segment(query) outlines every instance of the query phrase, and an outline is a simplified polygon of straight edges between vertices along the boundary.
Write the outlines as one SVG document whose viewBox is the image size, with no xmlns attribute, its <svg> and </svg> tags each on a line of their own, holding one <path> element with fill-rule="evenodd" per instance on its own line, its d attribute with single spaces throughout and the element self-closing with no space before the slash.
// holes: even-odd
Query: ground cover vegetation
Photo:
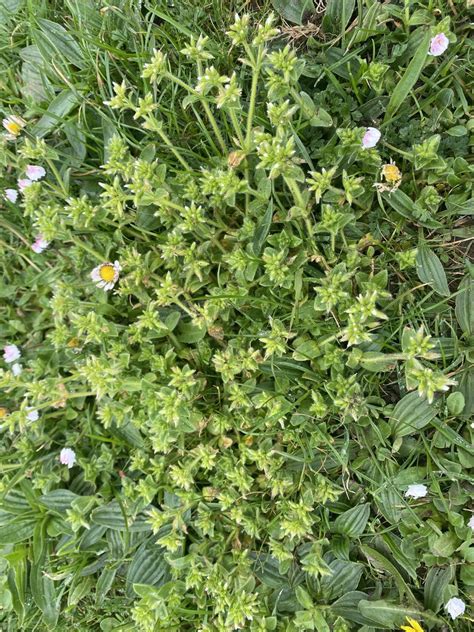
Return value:
<svg viewBox="0 0 474 632">
<path fill-rule="evenodd" d="M 470 261 L 473 203 L 470 2 L 345 0 L 275 2 L 95 0 L 0 0 L 0 94 L 4 132 L 0 146 L 1 361 L 0 374 L 0 627 L 7 631 L 52 630 L 154 631 L 307 630 L 326 632 L 397 630 L 471 630 L 473 571 L 472 442 L 474 399 L 474 267 Z"/>
</svg>

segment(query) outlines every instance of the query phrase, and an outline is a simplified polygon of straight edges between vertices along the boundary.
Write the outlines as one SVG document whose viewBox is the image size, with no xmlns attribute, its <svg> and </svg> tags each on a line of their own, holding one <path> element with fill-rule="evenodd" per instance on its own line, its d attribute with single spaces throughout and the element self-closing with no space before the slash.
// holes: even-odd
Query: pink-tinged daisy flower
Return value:
<svg viewBox="0 0 474 632">
<path fill-rule="evenodd" d="M 367 128 L 362 140 L 362 148 L 366 149 L 375 147 L 379 141 L 381 137 L 381 132 L 377 128 L 371 127 L 367 127 Z"/>
<path fill-rule="evenodd" d="M 11 368 L 12 373 L 15 377 L 19 376 L 22 372 L 22 366 L 18 363 L 14 363 Z"/>
<path fill-rule="evenodd" d="M 118 261 L 113 262 L 115 263 L 108 262 L 101 264 L 92 270 L 91 275 L 92 280 L 94 281 L 97 287 L 104 289 L 104 291 L 108 291 L 112 289 L 117 281 L 118 280 L 121 267 Z"/>
<path fill-rule="evenodd" d="M 413 484 L 409 485 L 405 493 L 405 497 L 412 498 L 416 499 L 425 497 L 427 495 L 428 491 L 426 486 L 422 484 Z"/>
<path fill-rule="evenodd" d="M 429 54 L 432 56 L 440 56 L 445 52 L 449 45 L 449 40 L 444 33 L 439 33 L 431 39 L 430 45 L 430 49 Z"/>
<path fill-rule="evenodd" d="M 60 452 L 59 459 L 61 464 L 66 465 L 70 470 L 74 466 L 76 459 L 76 455 L 74 451 L 70 448 L 63 448 Z"/>
<path fill-rule="evenodd" d="M 7 188 L 9 189 L 5 189 L 4 194 L 6 199 L 14 204 L 17 200 L 18 196 L 18 191 L 15 189 Z"/>
<path fill-rule="evenodd" d="M 21 132 L 26 123 L 22 118 L 14 115 L 8 117 L 3 119 L 2 123 L 3 127 L 8 131 L 7 138 L 13 141 Z"/>
<path fill-rule="evenodd" d="M 460 616 L 464 614 L 466 606 L 463 600 L 457 597 L 452 597 L 445 605 L 445 609 L 453 620 Z"/>
<path fill-rule="evenodd" d="M 5 362 L 10 363 L 14 362 L 21 357 L 21 353 L 17 345 L 13 344 L 5 345 L 3 355 Z"/>
<path fill-rule="evenodd" d="M 33 181 L 27 178 L 22 178 L 24 179 L 18 179 L 17 183 L 20 190 L 20 191 L 24 191 L 27 188 L 33 184 Z"/>
<path fill-rule="evenodd" d="M 37 235 L 35 242 L 31 245 L 31 249 L 36 253 L 39 254 L 41 253 L 49 246 L 50 242 L 44 239 L 42 235 Z"/>
<path fill-rule="evenodd" d="M 33 422 L 38 420 L 39 418 L 39 413 L 38 411 L 34 409 L 28 408 L 27 410 L 29 411 L 26 416 L 29 421 Z"/>
<path fill-rule="evenodd" d="M 26 170 L 25 170 L 27 178 L 31 180 L 32 181 L 36 181 L 42 179 L 46 174 L 46 173 L 45 169 L 41 166 L 31 165 L 27 165 Z"/>
</svg>

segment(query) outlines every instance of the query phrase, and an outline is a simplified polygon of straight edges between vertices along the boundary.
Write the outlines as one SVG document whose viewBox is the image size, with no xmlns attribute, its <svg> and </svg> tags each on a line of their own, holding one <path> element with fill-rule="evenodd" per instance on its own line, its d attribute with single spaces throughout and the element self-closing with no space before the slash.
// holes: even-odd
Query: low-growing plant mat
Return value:
<svg viewBox="0 0 474 632">
<path fill-rule="evenodd" d="M 473 176 L 469 19 L 467 3 L 329 0 L 322 16 L 321 3 L 169 2 L 67 0 L 63 2 L 0 0 L 0 94 L 5 130 L 1 145 L 1 334 L 3 353 L 0 370 L 0 628 L 9 632 L 38 630 L 167 631 L 284 631 L 471 630 L 473 573 L 472 426 L 474 403 L 474 267 L 470 261 Z"/>
</svg>

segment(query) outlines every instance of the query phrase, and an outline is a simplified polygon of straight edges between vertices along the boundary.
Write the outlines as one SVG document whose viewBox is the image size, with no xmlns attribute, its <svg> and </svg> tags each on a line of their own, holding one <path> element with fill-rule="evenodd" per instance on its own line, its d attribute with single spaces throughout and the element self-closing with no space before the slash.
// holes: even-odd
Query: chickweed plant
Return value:
<svg viewBox="0 0 474 632">
<path fill-rule="evenodd" d="M 446 4 L 360 2 L 349 26 L 355 3 L 328 2 L 325 37 L 293 46 L 276 14 L 240 12 L 223 27 L 183 25 L 166 3 L 67 4 L 64 20 L 52 11 L 33 18 L 16 2 L 14 10 L 35 20 L 30 32 L 18 16 L 23 49 L 8 54 L 23 61 L 23 99 L 13 89 L 13 75 L 2 84 L 4 132 L 1 145 L 2 361 L 0 373 L 0 623 L 4 630 L 200 631 L 284 631 L 469 630 L 472 619 L 468 596 L 473 584 L 472 415 L 474 408 L 474 269 L 468 258 L 473 167 L 470 163 L 466 65 L 470 54 L 462 5 L 454 28 Z M 131 42 L 104 27 L 127 12 L 142 25 Z M 157 24 L 165 24 L 160 38 L 151 36 Z"/>
</svg>

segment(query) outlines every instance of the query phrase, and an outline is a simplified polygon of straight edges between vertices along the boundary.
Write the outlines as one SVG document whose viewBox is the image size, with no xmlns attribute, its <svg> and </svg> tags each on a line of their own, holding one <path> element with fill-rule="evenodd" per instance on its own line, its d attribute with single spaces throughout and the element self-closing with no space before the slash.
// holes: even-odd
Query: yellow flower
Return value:
<svg viewBox="0 0 474 632">
<path fill-rule="evenodd" d="M 121 267 L 118 261 L 113 262 L 115 263 L 108 262 L 98 265 L 91 273 L 91 279 L 95 282 L 97 287 L 101 288 L 107 291 L 111 290 L 114 286 L 118 279 Z"/>
<path fill-rule="evenodd" d="M 7 131 L 10 138 L 15 138 L 19 135 L 26 123 L 23 119 L 17 116 L 13 115 L 6 118 L 2 121 L 3 126 Z"/>
<path fill-rule="evenodd" d="M 391 163 L 383 165 L 382 170 L 382 175 L 388 183 L 393 184 L 398 183 L 401 179 L 402 175 L 398 167 L 394 163 Z"/>
<path fill-rule="evenodd" d="M 406 618 L 406 619 L 409 625 L 405 626 L 401 626 L 401 630 L 405 632 L 425 632 L 419 623 L 419 622 L 411 618 L 407 617 Z"/>
<path fill-rule="evenodd" d="M 7 416 L 8 413 L 8 409 L 4 407 L 0 407 L 0 419 L 1 419 Z"/>
</svg>

